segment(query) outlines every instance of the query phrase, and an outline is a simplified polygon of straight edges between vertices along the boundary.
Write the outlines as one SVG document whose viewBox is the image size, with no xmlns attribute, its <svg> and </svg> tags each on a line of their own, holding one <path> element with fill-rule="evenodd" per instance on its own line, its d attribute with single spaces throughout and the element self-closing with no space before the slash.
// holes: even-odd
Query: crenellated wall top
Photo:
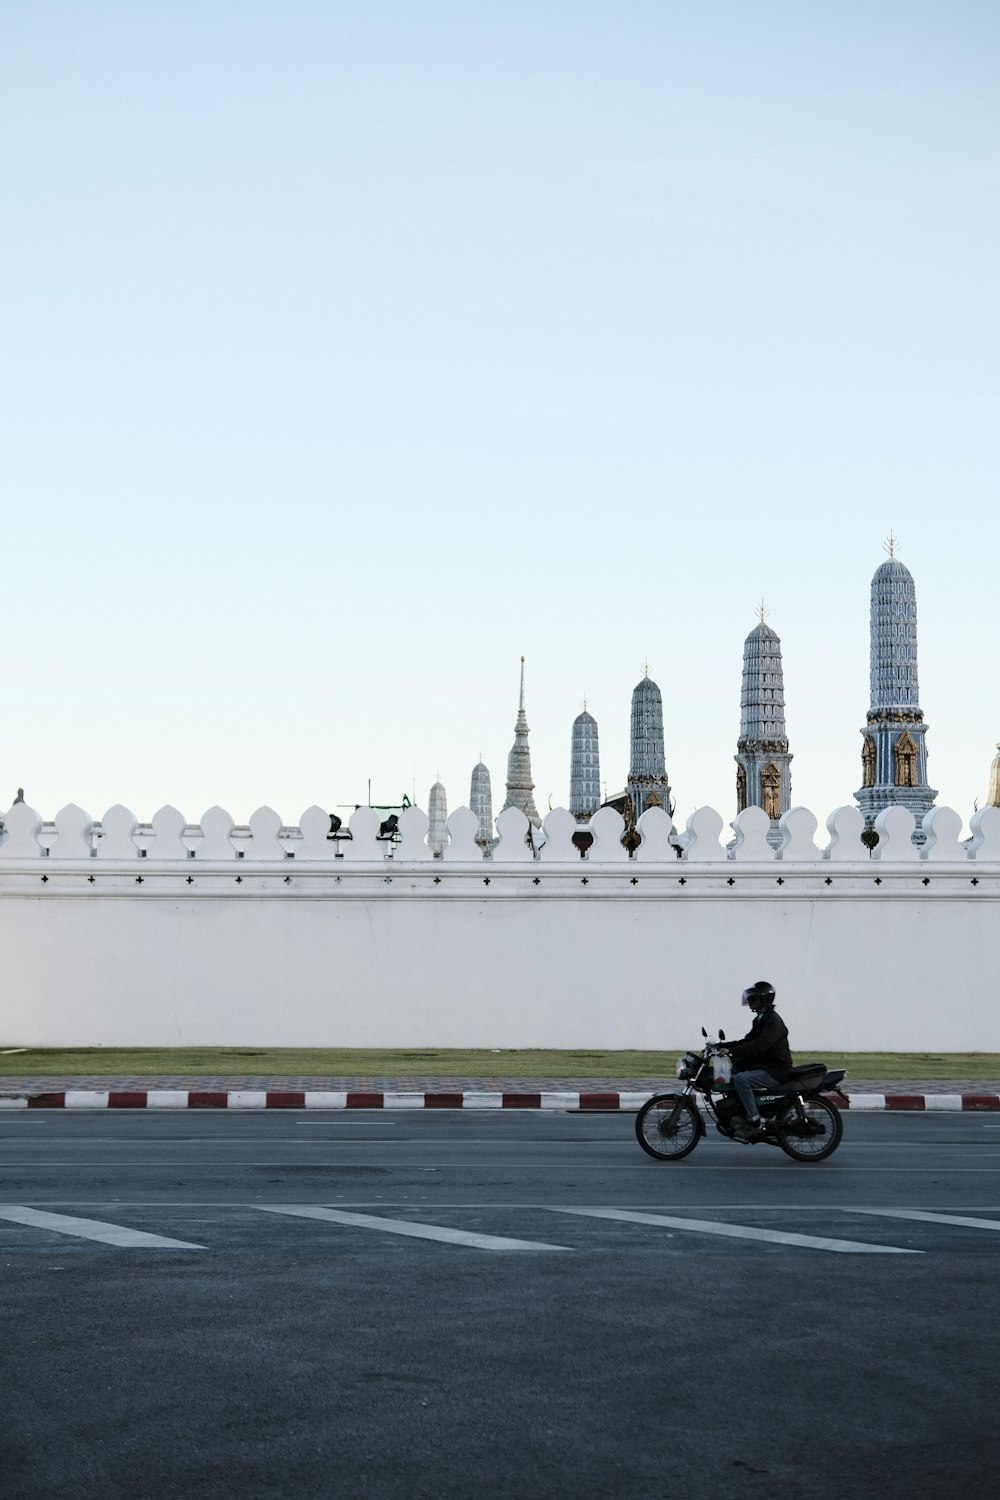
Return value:
<svg viewBox="0 0 1000 1500">
<path fill-rule="evenodd" d="M 612 807 L 602 808 L 584 825 L 563 808 L 552 809 L 537 829 L 518 808 L 506 808 L 495 821 L 496 837 L 485 850 L 477 839 L 478 819 L 466 806 L 449 816 L 441 850 L 430 846 L 427 815 L 415 807 L 402 816 L 396 836 L 383 835 L 380 814 L 367 806 L 356 809 L 347 826 L 330 833 L 330 814 L 316 805 L 304 811 L 297 824 L 287 824 L 271 807 L 258 808 L 242 826 L 222 807 L 209 808 L 196 823 L 168 805 L 144 823 L 118 803 L 97 820 L 75 804 L 63 808 L 48 822 L 26 803 L 18 802 L 0 818 L 0 872 L 38 859 L 49 866 L 97 859 L 105 870 L 115 863 L 148 862 L 147 868 L 251 865 L 259 869 L 308 865 L 312 871 L 331 865 L 341 872 L 381 865 L 461 868 L 514 869 L 540 863 L 546 869 L 612 867 L 712 868 L 794 866 L 796 870 L 847 864 L 879 870 L 889 866 L 1000 863 L 1000 808 L 988 806 L 972 815 L 969 837 L 962 839 L 962 820 L 954 810 L 938 806 L 924 821 L 924 842 L 914 843 L 915 818 L 904 806 L 887 807 L 875 820 L 876 841 L 863 839 L 864 820 L 854 805 L 835 809 L 825 821 L 825 835 L 818 835 L 819 821 L 809 809 L 793 806 L 779 821 L 780 842 L 772 846 L 760 808 L 748 807 L 727 830 L 720 814 L 710 807 L 695 809 L 680 832 L 664 809 L 654 807 L 643 814 L 628 848 L 622 818 Z"/>
</svg>

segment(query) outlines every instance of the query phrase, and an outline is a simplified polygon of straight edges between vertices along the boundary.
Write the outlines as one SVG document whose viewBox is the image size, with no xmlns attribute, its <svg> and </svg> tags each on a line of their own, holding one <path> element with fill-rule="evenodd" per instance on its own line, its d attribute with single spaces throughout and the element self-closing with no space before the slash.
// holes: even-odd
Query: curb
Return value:
<svg viewBox="0 0 1000 1500">
<path fill-rule="evenodd" d="M 456 1091 L 420 1092 L 228 1091 L 164 1090 L 77 1090 L 0 1096 L 0 1110 L 25 1108 L 112 1109 L 515 1109 L 593 1112 L 636 1111 L 650 1096 L 650 1092 L 488 1092 Z M 854 1112 L 884 1111 L 969 1112 L 1000 1111 L 1000 1094 L 989 1093 L 937 1094 L 852 1094 L 845 1101 L 833 1095 L 836 1107 Z"/>
</svg>

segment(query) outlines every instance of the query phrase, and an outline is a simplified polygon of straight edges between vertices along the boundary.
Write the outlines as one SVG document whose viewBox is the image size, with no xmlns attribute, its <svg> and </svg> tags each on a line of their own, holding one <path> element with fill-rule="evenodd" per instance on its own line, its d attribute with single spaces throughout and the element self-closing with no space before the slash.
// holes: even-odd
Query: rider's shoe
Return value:
<svg viewBox="0 0 1000 1500">
<path fill-rule="evenodd" d="M 759 1140 L 763 1138 L 766 1132 L 766 1128 L 763 1120 L 759 1117 L 755 1120 L 749 1121 L 744 1128 L 744 1139 L 751 1141 Z"/>
</svg>

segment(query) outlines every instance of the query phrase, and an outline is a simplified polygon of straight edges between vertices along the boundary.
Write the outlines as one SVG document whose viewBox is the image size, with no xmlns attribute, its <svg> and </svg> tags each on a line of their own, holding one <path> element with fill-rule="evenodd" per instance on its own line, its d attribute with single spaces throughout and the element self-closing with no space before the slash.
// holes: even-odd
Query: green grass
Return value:
<svg viewBox="0 0 1000 1500">
<path fill-rule="evenodd" d="M 5 1055 L 0 1051 L 0 1075 L 26 1077 L 42 1075 L 155 1075 L 298 1074 L 354 1076 L 375 1075 L 459 1077 L 592 1078 L 671 1078 L 681 1047 L 660 1051 L 433 1049 L 127 1048 L 33 1049 Z M 846 1053 L 797 1049 L 794 1056 L 801 1062 L 819 1054 L 830 1066 L 846 1066 L 851 1080 L 995 1080 L 1000 1078 L 1000 1053 Z"/>
<path fill-rule="evenodd" d="M 953 1053 L 866 1053 L 829 1055 L 825 1059 L 833 1066 L 845 1066 L 854 1080 L 877 1079 L 889 1081 L 900 1079 L 915 1079 L 928 1081 L 956 1079 L 1000 1081 L 1000 1054 L 957 1052 Z M 802 1060 L 807 1060 L 803 1054 L 799 1054 Z"/>
</svg>

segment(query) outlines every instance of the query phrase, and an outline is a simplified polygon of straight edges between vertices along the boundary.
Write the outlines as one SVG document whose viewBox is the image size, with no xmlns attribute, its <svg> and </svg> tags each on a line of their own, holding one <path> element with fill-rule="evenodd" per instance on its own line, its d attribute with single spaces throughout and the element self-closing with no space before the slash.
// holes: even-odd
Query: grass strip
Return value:
<svg viewBox="0 0 1000 1500">
<path fill-rule="evenodd" d="M 274 1075 L 439 1077 L 443 1078 L 482 1077 L 613 1079 L 672 1079 L 681 1047 L 660 1051 L 620 1050 L 507 1049 L 217 1048 L 107 1048 L 32 1049 L 0 1053 L 0 1075 L 15 1078 L 41 1076 Z M 833 1067 L 846 1067 L 851 1080 L 1000 1080 L 1000 1053 L 848 1053 L 827 1049 L 796 1049 L 797 1062 L 819 1057 Z"/>
</svg>

